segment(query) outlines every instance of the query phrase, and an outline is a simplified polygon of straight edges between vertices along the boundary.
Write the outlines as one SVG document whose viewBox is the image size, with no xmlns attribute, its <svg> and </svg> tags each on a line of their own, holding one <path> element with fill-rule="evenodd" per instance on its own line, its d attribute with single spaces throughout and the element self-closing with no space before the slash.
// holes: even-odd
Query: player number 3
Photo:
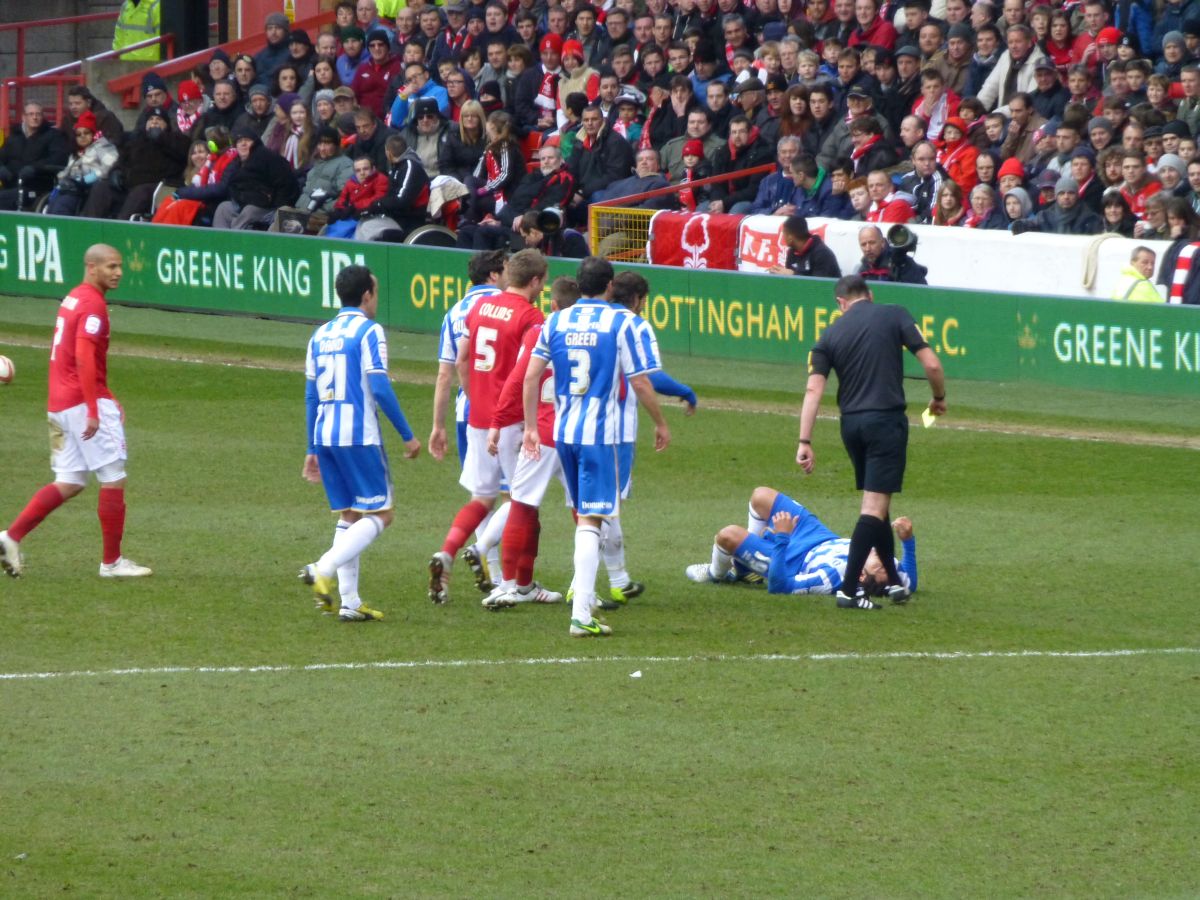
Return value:
<svg viewBox="0 0 1200 900">
<path fill-rule="evenodd" d="M 586 350 L 577 348 L 566 351 L 571 364 L 569 390 L 571 394 L 578 395 L 586 394 L 590 385 L 590 372 L 591 356 Z"/>
</svg>

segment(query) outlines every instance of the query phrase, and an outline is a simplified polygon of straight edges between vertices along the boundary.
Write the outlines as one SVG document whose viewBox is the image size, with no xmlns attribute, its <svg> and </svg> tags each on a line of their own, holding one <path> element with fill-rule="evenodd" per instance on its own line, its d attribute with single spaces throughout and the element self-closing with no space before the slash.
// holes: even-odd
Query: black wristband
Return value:
<svg viewBox="0 0 1200 900">
<path fill-rule="evenodd" d="M 933 401 L 938 402 L 943 402 L 945 399 L 945 395 L 941 395 L 943 396 L 934 396 L 932 397 Z"/>
<path fill-rule="evenodd" d="M 807 439 L 800 438 L 798 443 L 802 444 L 811 445 L 811 440 Z"/>
</svg>

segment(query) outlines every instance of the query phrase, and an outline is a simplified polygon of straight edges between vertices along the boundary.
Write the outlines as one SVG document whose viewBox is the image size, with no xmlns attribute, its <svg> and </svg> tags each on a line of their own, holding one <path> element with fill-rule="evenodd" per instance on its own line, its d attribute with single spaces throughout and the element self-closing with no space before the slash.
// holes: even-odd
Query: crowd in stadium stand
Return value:
<svg viewBox="0 0 1200 900">
<path fill-rule="evenodd" d="M 808 0 L 610 0 L 605 8 L 580 0 L 450 0 L 443 7 L 413 2 L 382 18 L 374 0 L 345 1 L 330 29 L 312 37 L 279 13 L 267 17 L 262 50 L 232 59 L 222 50 L 172 89 L 153 71 L 143 77 L 141 114 L 129 130 L 84 87 L 71 88 L 64 120 L 52 127 L 33 103 L 0 151 L 0 208 L 14 208 L 34 194 L 52 191 L 47 208 L 55 213 L 394 240 L 430 221 L 447 225 L 472 249 L 535 246 L 555 255 L 583 255 L 590 203 L 671 186 L 683 188 L 645 199 L 643 207 L 795 217 L 828 216 L 883 225 L 912 222 L 952 227 L 1083 235 L 1111 232 L 1148 241 L 1169 241 L 1167 275 L 1200 232 L 1200 0 L 1070 0 L 1054 6 L 1013 0 Z M 710 176 L 743 172 L 730 180 L 687 187 Z"/>
</svg>

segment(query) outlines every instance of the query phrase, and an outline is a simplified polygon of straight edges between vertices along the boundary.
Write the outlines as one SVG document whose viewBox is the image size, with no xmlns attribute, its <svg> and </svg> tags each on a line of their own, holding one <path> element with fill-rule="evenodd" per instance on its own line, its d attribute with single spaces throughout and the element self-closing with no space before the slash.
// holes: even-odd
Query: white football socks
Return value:
<svg viewBox="0 0 1200 900">
<path fill-rule="evenodd" d="M 751 502 L 748 506 L 748 518 L 747 529 L 750 534 L 756 536 L 761 536 L 767 528 L 768 520 L 758 517 Z"/>
<path fill-rule="evenodd" d="M 340 534 L 340 538 L 335 540 L 334 544 L 320 559 L 316 565 L 321 574 L 327 577 L 333 577 L 341 567 L 354 560 L 383 532 L 385 526 L 376 516 L 364 515 L 361 519 L 351 524 Z"/>
<path fill-rule="evenodd" d="M 505 502 L 498 508 L 492 509 L 482 521 L 476 531 L 476 549 L 487 559 L 489 570 L 493 575 L 493 581 L 501 569 L 499 547 L 511 507 L 511 502 Z"/>
<path fill-rule="evenodd" d="M 572 614 L 573 618 L 584 624 L 592 621 L 592 605 L 595 599 L 595 581 L 599 564 L 600 534 L 599 529 L 592 525 L 580 524 L 576 528 L 575 540 Z"/>
<path fill-rule="evenodd" d="M 625 561 L 623 533 L 619 517 L 613 517 L 603 520 L 601 528 L 601 550 L 609 581 L 610 587 L 621 588 L 628 586 L 631 580 L 625 566 Z"/>
<path fill-rule="evenodd" d="M 358 593 L 359 567 L 360 557 L 357 556 L 338 567 L 336 572 L 342 607 L 357 608 L 361 603 Z M 339 519 L 335 529 L 335 534 L 332 546 L 338 547 L 352 523 Z"/>
<path fill-rule="evenodd" d="M 714 543 L 712 550 L 712 555 L 710 563 L 710 574 L 717 580 L 722 580 L 733 566 L 733 559 L 732 555 L 722 549 L 719 545 Z"/>
</svg>

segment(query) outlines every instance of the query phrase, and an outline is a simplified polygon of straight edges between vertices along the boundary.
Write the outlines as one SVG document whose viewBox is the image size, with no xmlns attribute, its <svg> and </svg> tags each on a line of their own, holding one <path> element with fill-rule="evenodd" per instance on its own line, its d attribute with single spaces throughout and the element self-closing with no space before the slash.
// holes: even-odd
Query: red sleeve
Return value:
<svg viewBox="0 0 1200 900">
<path fill-rule="evenodd" d="M 524 416 L 523 405 L 523 383 L 532 355 L 532 351 L 537 342 L 541 328 L 532 325 L 524 335 L 516 362 L 509 374 L 501 391 L 492 418 L 491 427 L 500 428 L 515 421 L 523 421 Z"/>
<path fill-rule="evenodd" d="M 587 80 L 585 89 L 588 100 L 594 102 L 598 96 L 599 84 L 600 79 L 598 74 L 592 74 Z"/>
<path fill-rule="evenodd" d="M 99 395 L 98 382 L 98 369 L 96 357 L 98 350 L 98 344 L 80 329 L 76 338 L 75 355 L 80 387 L 86 404 L 88 417 L 98 419 L 98 399 Z"/>
</svg>

